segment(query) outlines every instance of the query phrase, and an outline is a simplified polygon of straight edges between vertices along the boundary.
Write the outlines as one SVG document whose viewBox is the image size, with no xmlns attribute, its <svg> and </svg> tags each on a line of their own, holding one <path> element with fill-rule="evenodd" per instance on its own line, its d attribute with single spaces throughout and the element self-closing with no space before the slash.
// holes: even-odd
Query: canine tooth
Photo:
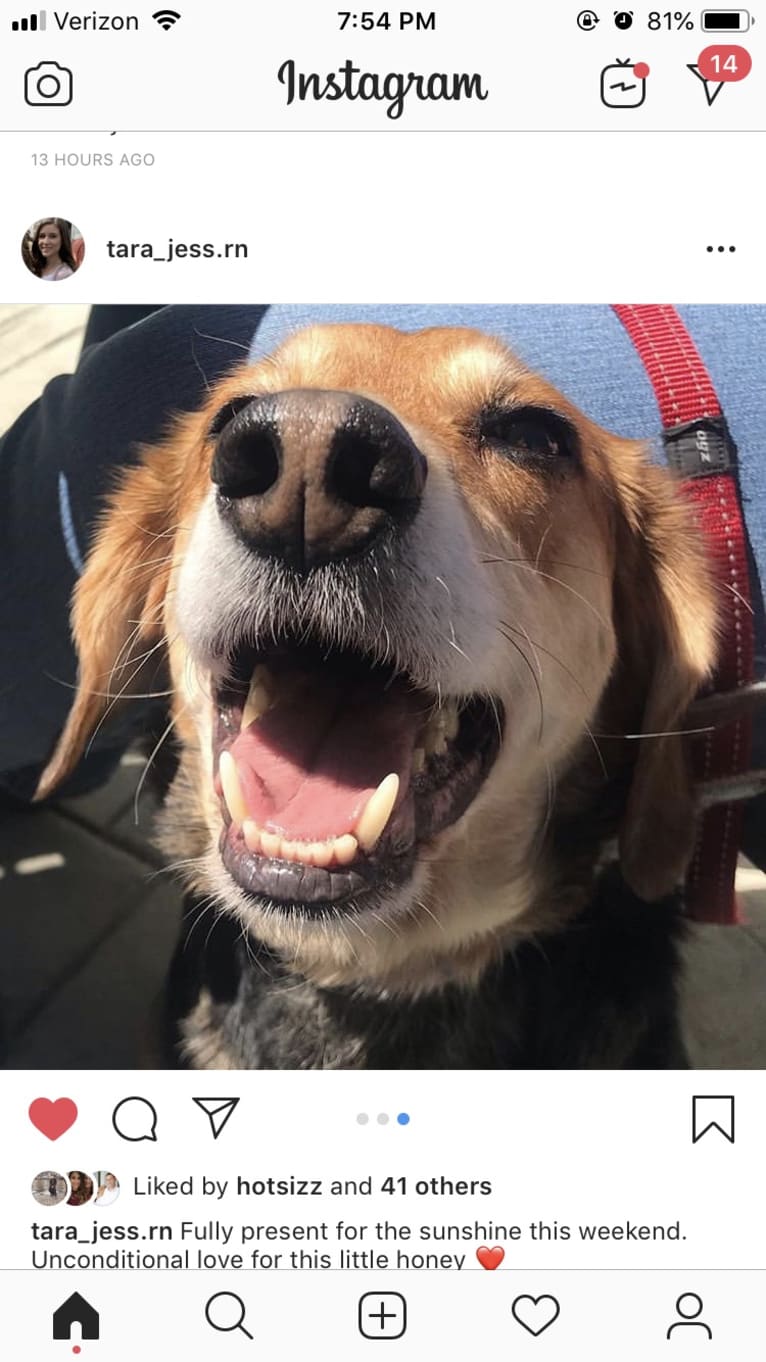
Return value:
<svg viewBox="0 0 766 1362">
<path fill-rule="evenodd" d="M 265 668 L 257 668 L 251 682 L 246 701 L 243 710 L 240 731 L 248 727 L 250 723 L 259 718 L 270 709 L 273 701 L 273 696 L 269 687 L 258 678 L 258 671 L 265 671 Z"/>
<path fill-rule="evenodd" d="M 219 764 L 219 773 L 225 802 L 233 822 L 238 825 L 243 825 L 248 816 L 247 806 L 245 802 L 235 760 L 230 751 L 224 750 L 221 754 Z"/>
<path fill-rule="evenodd" d="M 261 831 L 256 822 L 251 819 L 246 819 L 243 823 L 243 835 L 248 850 L 254 853 L 260 853 L 261 849 Z"/>
<path fill-rule="evenodd" d="M 413 775 L 417 775 L 424 769 L 426 759 L 424 747 L 419 747 L 413 750 L 411 767 Z"/>
<path fill-rule="evenodd" d="M 446 751 L 447 743 L 442 722 L 439 718 L 437 721 L 431 720 L 423 736 L 423 743 L 426 756 L 439 755 Z"/>
<path fill-rule="evenodd" d="M 273 833 L 265 830 L 261 832 L 261 846 L 262 854 L 271 858 L 275 858 L 279 856 L 282 844 L 282 840 L 279 834 Z"/>
<path fill-rule="evenodd" d="M 395 773 L 390 773 L 380 784 L 368 801 L 355 827 L 355 835 L 362 849 L 368 853 L 373 850 L 380 838 L 389 820 L 396 801 L 399 789 L 399 776 Z"/>
<path fill-rule="evenodd" d="M 445 712 L 445 717 L 444 732 L 448 741 L 453 741 L 457 736 L 459 729 L 459 718 L 456 706 L 450 703 Z"/>
<path fill-rule="evenodd" d="M 345 834 L 333 840 L 331 845 L 335 861 L 342 865 L 349 864 L 356 856 L 358 848 L 358 838 L 349 834 Z"/>
</svg>

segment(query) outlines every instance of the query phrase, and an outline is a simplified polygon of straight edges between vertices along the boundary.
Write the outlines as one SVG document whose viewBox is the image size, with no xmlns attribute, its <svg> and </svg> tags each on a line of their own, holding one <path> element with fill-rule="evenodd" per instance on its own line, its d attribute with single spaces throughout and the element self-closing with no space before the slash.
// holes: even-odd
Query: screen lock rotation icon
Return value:
<svg viewBox="0 0 766 1362">
<path fill-rule="evenodd" d="M 629 58 L 624 61 L 619 60 L 607 66 L 601 71 L 601 99 L 603 104 L 610 108 L 637 108 L 644 104 L 646 96 L 646 80 L 650 72 L 649 66 L 644 62 L 633 63 Z"/>
</svg>

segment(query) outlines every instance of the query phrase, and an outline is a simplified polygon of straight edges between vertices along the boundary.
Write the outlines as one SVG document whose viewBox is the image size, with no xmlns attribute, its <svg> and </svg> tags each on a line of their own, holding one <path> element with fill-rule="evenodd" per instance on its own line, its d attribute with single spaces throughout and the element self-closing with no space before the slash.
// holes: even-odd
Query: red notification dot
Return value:
<svg viewBox="0 0 766 1362">
<path fill-rule="evenodd" d="M 700 53 L 697 64 L 702 79 L 720 82 L 735 82 L 745 79 L 752 69 L 752 58 L 746 49 L 737 45 L 714 45 L 706 48 Z"/>
<path fill-rule="evenodd" d="M 650 73 L 650 67 L 644 62 L 638 62 L 633 67 L 633 73 L 637 79 L 646 79 Z"/>
</svg>

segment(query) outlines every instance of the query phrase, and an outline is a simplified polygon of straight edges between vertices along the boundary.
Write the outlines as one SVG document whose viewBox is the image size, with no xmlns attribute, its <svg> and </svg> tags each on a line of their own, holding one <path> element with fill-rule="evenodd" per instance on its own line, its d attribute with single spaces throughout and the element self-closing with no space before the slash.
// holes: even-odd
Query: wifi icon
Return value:
<svg viewBox="0 0 766 1362">
<path fill-rule="evenodd" d="M 179 21 L 181 17 L 179 12 L 168 9 L 156 11 L 151 17 L 166 31 L 173 27 Z"/>
</svg>

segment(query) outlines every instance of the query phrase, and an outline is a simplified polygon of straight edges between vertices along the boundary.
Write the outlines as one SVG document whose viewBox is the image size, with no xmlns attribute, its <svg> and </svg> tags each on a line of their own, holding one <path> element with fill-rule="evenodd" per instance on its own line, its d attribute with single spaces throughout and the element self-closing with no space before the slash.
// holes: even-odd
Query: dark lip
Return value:
<svg viewBox="0 0 766 1362">
<path fill-rule="evenodd" d="M 348 866 L 324 869 L 249 852 L 240 831 L 232 823 L 224 802 L 220 800 L 223 826 L 219 846 L 222 863 L 234 882 L 257 906 L 304 917 L 332 916 L 340 907 L 346 915 L 371 910 L 411 879 L 418 858 L 441 833 L 454 824 L 472 804 L 494 763 L 502 741 L 504 714 L 502 703 L 475 696 L 461 709 L 459 732 L 444 755 L 431 758 L 425 770 L 411 780 L 405 796 L 372 855 L 360 855 Z M 238 735 L 243 695 L 236 685 L 219 688 L 214 694 L 213 756 L 215 770 L 222 752 Z M 242 669 L 252 674 L 252 666 L 286 654 L 284 647 L 250 656 Z"/>
<path fill-rule="evenodd" d="M 414 867 L 415 847 L 394 861 L 386 857 L 362 857 L 349 866 L 327 869 L 256 855 L 247 849 L 240 831 L 229 822 L 224 826 L 220 841 L 220 852 L 223 864 L 238 887 L 261 906 L 278 907 L 281 912 L 308 917 L 328 916 L 341 905 L 347 914 L 372 907 L 371 898 L 379 899 L 406 880 Z"/>
</svg>

